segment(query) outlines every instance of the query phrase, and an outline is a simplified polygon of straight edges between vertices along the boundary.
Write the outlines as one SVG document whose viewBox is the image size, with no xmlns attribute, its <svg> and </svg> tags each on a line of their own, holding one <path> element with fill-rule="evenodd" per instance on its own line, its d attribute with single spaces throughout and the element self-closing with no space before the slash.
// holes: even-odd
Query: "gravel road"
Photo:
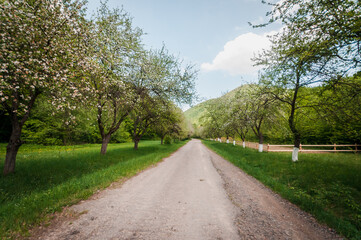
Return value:
<svg viewBox="0 0 361 240">
<path fill-rule="evenodd" d="M 192 140 L 171 156 L 156 166 L 145 171 L 127 181 L 121 186 L 110 188 L 101 192 L 91 199 L 74 206 L 69 210 L 83 213 L 75 218 L 58 220 L 49 227 L 35 232 L 32 239 L 195 239 L 333 239 L 339 238 L 332 230 L 320 225 L 310 216 L 272 192 L 257 181 L 243 172 L 202 145 L 199 140 Z"/>
</svg>

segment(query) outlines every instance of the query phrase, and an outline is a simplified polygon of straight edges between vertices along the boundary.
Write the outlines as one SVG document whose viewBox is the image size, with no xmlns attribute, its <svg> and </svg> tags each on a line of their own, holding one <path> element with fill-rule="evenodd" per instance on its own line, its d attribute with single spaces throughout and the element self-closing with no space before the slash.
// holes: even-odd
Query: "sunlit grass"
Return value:
<svg viewBox="0 0 361 240">
<path fill-rule="evenodd" d="M 296 204 L 306 211 L 314 215 L 319 221 L 327 224 L 345 236 L 351 239 L 361 239 L 361 158 L 360 154 L 347 154 L 341 153 L 319 154 L 300 154 L 298 163 L 291 162 L 291 153 L 259 153 L 255 150 L 229 144 L 225 144 L 209 141 L 202 141 L 211 149 L 265 184 L 285 198 Z"/>
<path fill-rule="evenodd" d="M 75 203 L 82 199 L 86 199 L 99 189 L 105 188 L 112 182 L 122 178 L 132 176 L 151 165 L 156 163 L 186 143 L 182 142 L 169 145 L 160 145 L 160 141 L 145 141 L 140 143 L 139 150 L 133 150 L 133 143 L 115 144 L 110 144 L 106 156 L 100 156 L 100 145 L 52 146 L 26 145 L 22 146 L 18 155 L 15 174 L 5 177 L 0 174 L 0 239 L 7 238 L 19 233 L 26 234 L 29 228 L 44 221 L 47 215 L 59 211 L 65 206 Z M 1 171 L 2 170 L 5 156 L 5 144 L 0 144 Z"/>
</svg>

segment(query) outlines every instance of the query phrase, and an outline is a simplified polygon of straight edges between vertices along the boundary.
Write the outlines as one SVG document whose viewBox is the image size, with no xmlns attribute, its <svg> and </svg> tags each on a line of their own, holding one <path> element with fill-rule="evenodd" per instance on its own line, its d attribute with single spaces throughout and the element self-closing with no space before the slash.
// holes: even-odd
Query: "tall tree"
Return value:
<svg viewBox="0 0 361 240">
<path fill-rule="evenodd" d="M 234 124 L 235 129 L 241 137 L 244 143 L 245 136 L 250 128 L 257 137 L 259 142 L 259 152 L 263 151 L 264 134 L 262 128 L 264 123 L 270 119 L 274 113 L 273 107 L 274 103 L 273 99 L 268 96 L 269 95 L 263 93 L 263 88 L 256 84 L 251 84 L 249 85 L 245 85 L 239 90 L 235 96 L 234 101 L 233 108 L 234 120 L 238 122 Z"/>
<path fill-rule="evenodd" d="M 87 94 L 89 102 L 97 107 L 97 121 L 100 134 L 102 139 L 101 154 L 105 154 L 112 135 L 118 130 L 121 124 L 126 118 L 133 108 L 139 94 L 130 83 L 134 77 L 133 75 L 143 50 L 141 44 L 140 38 L 142 34 L 141 30 L 132 26 L 131 17 L 122 9 L 111 9 L 104 3 L 102 3 L 93 22 L 91 33 L 92 37 L 89 41 L 89 57 L 92 61 L 92 68 L 87 78 L 89 83 L 83 89 Z"/>
<path fill-rule="evenodd" d="M 219 138 L 219 139 L 223 136 L 224 132 L 224 120 L 225 114 L 223 114 L 225 110 L 224 105 L 222 105 L 220 100 L 218 99 L 212 99 L 206 106 L 206 112 L 202 115 L 201 120 L 201 122 L 204 127 L 205 134 L 213 138 Z"/>
<path fill-rule="evenodd" d="M 138 149 L 138 145 L 144 134 L 146 134 L 149 129 L 156 124 L 159 124 L 165 117 L 165 113 L 168 112 L 168 108 L 169 108 L 168 104 L 161 99 L 156 97 L 152 97 L 147 94 L 143 93 L 133 110 L 130 114 L 129 117 L 133 125 L 130 132 L 134 143 L 134 149 Z"/>
<path fill-rule="evenodd" d="M 165 137 L 165 136 L 175 134 L 180 135 L 182 130 L 182 125 L 183 115 L 182 111 L 178 107 L 171 103 L 169 103 L 167 108 L 166 106 L 165 111 L 162 111 L 162 115 L 159 120 L 153 127 L 153 128 L 155 132 L 161 139 L 161 143 L 162 145 Z"/>
<path fill-rule="evenodd" d="M 18 1 L 4 0 L 0 7 L 0 47 L 1 51 L 0 58 L 0 107 L 9 114 L 12 126 L 12 131 L 7 148 L 3 173 L 5 175 L 14 172 L 17 153 L 22 143 L 21 138 L 22 128 L 29 117 L 35 101 L 40 94 L 47 94 L 49 98 L 59 109 L 67 105 L 64 97 L 58 98 L 59 92 L 66 93 L 72 96 L 79 96 L 74 85 L 74 80 L 78 72 L 77 68 L 84 65 L 81 43 L 81 39 L 85 38 L 83 28 L 87 26 L 82 16 L 82 9 L 83 3 L 78 1 L 62 1 L 58 0 L 44 1 L 32 1 L 28 0 Z"/>
<path fill-rule="evenodd" d="M 361 53 L 360 49 L 361 37 L 360 27 L 361 22 L 360 13 L 360 1 L 329 1 L 285 0 L 273 5 L 273 10 L 269 13 L 271 17 L 268 23 L 259 26 L 263 26 L 278 20 L 282 22 L 284 26 L 283 31 L 272 39 L 272 49 L 263 53 L 261 57 L 256 62 L 266 67 L 263 80 L 269 85 L 274 85 L 273 94 L 276 98 L 290 107 L 289 116 L 289 126 L 294 136 L 294 150 L 292 160 L 297 161 L 301 135 L 296 123 L 297 113 L 302 106 L 300 98 L 306 97 L 302 88 L 316 84 L 336 82 L 346 74 L 355 72 L 360 67 Z"/>
<path fill-rule="evenodd" d="M 261 76 L 260 82 L 264 85 L 263 88 L 264 92 L 280 102 L 289 106 L 288 117 L 288 124 L 294 138 L 294 150 L 292 156 L 292 161 L 297 161 L 301 138 L 301 132 L 297 125 L 297 117 L 300 109 L 306 107 L 313 107 L 309 100 L 307 105 L 302 105 L 302 99 L 311 97 L 303 89 L 310 86 L 324 82 L 326 79 L 318 75 L 314 70 L 318 65 L 319 61 L 323 58 L 323 54 L 317 46 L 309 45 L 307 39 L 290 37 L 289 29 L 285 28 L 283 32 L 279 34 L 272 39 L 272 46 L 270 50 L 264 52 L 259 57 L 254 59 L 258 65 L 263 65 L 265 68 Z"/>
<path fill-rule="evenodd" d="M 192 100 L 194 93 L 194 80 L 196 76 L 196 72 L 191 65 L 187 65 L 183 69 L 180 61 L 176 58 L 168 53 L 164 47 L 160 50 L 156 51 L 145 51 L 142 46 L 140 39 L 142 32 L 139 28 L 133 28 L 131 19 L 125 11 L 117 9 L 111 10 L 104 4 L 102 4 L 94 21 L 93 41 L 90 43 L 94 69 L 88 77 L 95 99 L 94 103 L 98 110 L 98 122 L 99 130 L 103 140 L 101 151 L 102 155 L 106 153 L 107 146 L 111 137 L 119 128 L 121 124 L 131 112 L 139 108 L 139 103 L 143 101 L 145 96 L 156 96 L 165 100 L 175 100 L 181 102 L 188 102 Z M 89 99 L 93 99 L 90 95 Z"/>
<path fill-rule="evenodd" d="M 251 102 L 248 96 L 249 94 L 248 95 L 249 89 L 248 91 L 249 86 L 248 85 L 244 85 L 237 91 L 233 99 L 232 100 L 231 111 L 232 113 L 230 117 L 232 121 L 232 125 L 235 130 L 241 138 L 243 147 L 245 148 L 245 141 L 247 134 L 250 129 L 251 125 L 251 108 L 250 104 Z"/>
<path fill-rule="evenodd" d="M 268 95 L 261 92 L 262 90 L 257 85 L 252 99 L 253 101 L 250 103 L 251 107 L 250 119 L 251 125 L 250 123 L 251 128 L 254 133 L 258 138 L 259 142 L 259 152 L 263 152 L 264 134 L 262 128 L 265 121 L 269 121 L 272 116 L 273 112 L 274 113 L 273 109 L 274 103 L 273 99 L 268 96 Z"/>
<path fill-rule="evenodd" d="M 148 51 L 142 56 L 138 71 L 134 74 L 134 78 L 129 82 L 136 93 L 136 100 L 131 117 L 134 123 L 133 132 L 133 136 L 136 148 L 141 138 L 153 123 L 160 121 L 161 118 L 164 118 L 164 106 L 168 106 L 170 101 L 174 101 L 178 103 L 191 103 L 195 94 L 194 89 L 194 80 L 197 76 L 197 72 L 192 65 L 183 66 L 181 61 L 172 55 L 163 47 L 162 49 L 153 51 Z M 155 108 L 159 106 L 159 110 Z"/>
</svg>

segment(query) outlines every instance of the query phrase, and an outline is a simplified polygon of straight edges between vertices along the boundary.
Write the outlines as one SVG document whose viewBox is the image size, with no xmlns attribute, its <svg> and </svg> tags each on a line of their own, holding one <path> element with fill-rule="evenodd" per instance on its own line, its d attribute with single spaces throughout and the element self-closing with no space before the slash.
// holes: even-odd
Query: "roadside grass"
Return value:
<svg viewBox="0 0 361 240">
<path fill-rule="evenodd" d="M 244 149 L 240 146 L 203 140 L 203 143 L 218 154 L 245 171 L 282 196 L 317 218 L 319 222 L 324 223 L 349 239 L 361 239 L 361 158 L 360 154 L 331 153 L 327 154 L 300 154 L 298 162 L 292 163 L 290 153 L 260 153 L 253 149 L 248 148 Z"/>
<path fill-rule="evenodd" d="M 134 175 L 153 164 L 168 156 L 187 142 L 180 142 L 169 145 L 160 145 L 160 141 L 142 141 L 138 150 L 133 150 L 133 143 L 109 144 L 106 156 L 100 155 L 100 144 L 94 144 L 67 146 L 53 146 L 25 145 L 21 147 L 17 158 L 15 174 L 7 176 L 0 175 L 0 239 L 11 238 L 16 238 L 20 236 L 27 236 L 29 229 L 43 222 L 48 221 L 51 214 L 60 211 L 66 206 L 74 204 L 89 197 L 98 190 L 105 188 L 115 181 Z M 0 144 L 0 169 L 3 170 L 5 154 L 5 144 Z"/>
</svg>

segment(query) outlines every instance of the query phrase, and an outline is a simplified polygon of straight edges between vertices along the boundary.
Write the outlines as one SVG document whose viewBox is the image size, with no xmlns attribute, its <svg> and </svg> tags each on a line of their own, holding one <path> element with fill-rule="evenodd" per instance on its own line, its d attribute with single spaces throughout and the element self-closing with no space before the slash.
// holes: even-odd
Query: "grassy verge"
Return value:
<svg viewBox="0 0 361 240">
<path fill-rule="evenodd" d="M 203 141 L 204 144 L 214 151 L 259 180 L 283 197 L 296 204 L 302 209 L 312 214 L 321 222 L 326 224 L 340 233 L 350 239 L 361 239 L 361 158 L 360 154 L 343 154 L 339 153 L 333 154 L 300 154 L 298 163 L 292 163 L 290 153 L 259 153 L 255 150 L 229 144 L 224 144 L 211 141 Z"/>
<path fill-rule="evenodd" d="M 133 150 L 133 143 L 115 144 L 110 144 L 106 156 L 100 156 L 100 145 L 83 145 L 58 147 L 54 146 L 47 147 L 34 145 L 23 145 L 17 157 L 16 173 L 5 177 L 0 174 L 0 239 L 13 237 L 19 234 L 26 235 L 29 228 L 47 220 L 49 214 L 59 211 L 65 206 L 73 204 L 92 195 L 97 190 L 107 187 L 111 183 L 125 177 L 129 177 L 168 156 L 186 142 L 181 142 L 169 145 L 160 145 L 159 141 L 145 141 L 140 143 L 139 150 Z M 5 147 L 3 143 L 0 147 L 0 170 L 4 167 Z"/>
</svg>

